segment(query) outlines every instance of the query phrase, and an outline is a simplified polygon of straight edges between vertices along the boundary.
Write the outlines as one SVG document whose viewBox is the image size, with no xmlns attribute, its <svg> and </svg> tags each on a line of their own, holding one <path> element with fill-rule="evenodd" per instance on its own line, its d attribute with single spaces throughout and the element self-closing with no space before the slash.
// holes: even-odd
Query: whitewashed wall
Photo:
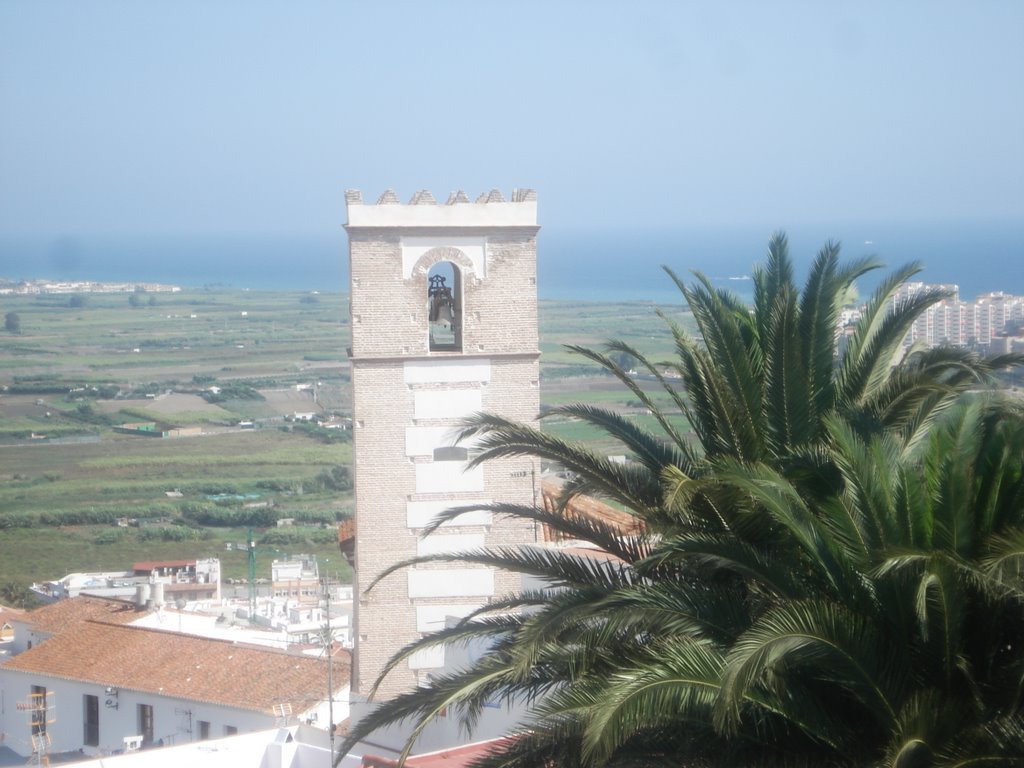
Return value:
<svg viewBox="0 0 1024 768">
<path fill-rule="evenodd" d="M 232 726 L 241 734 L 272 728 L 275 724 L 275 717 L 253 711 L 120 688 L 115 698 L 107 694 L 104 686 L 0 668 L 0 731 L 5 735 L 4 744 L 21 755 L 28 756 L 31 752 L 29 713 L 17 709 L 17 703 L 27 701 L 33 685 L 44 686 L 52 695 L 54 722 L 47 726 L 52 752 L 83 750 L 86 755 L 108 754 L 124 747 L 124 737 L 140 734 L 138 704 L 147 704 L 153 707 L 155 741 L 163 740 L 164 744 L 181 744 L 200 740 L 199 721 L 210 722 L 210 739 L 226 736 L 228 726 Z M 84 746 L 84 698 L 87 694 L 99 697 L 99 746 Z M 334 710 L 335 723 L 348 716 L 348 688 L 336 694 Z M 292 719 L 305 721 L 316 712 L 318 725 L 325 728 L 329 717 L 326 699 L 321 706 Z M 116 708 L 106 706 L 107 699 L 116 704 Z"/>
</svg>

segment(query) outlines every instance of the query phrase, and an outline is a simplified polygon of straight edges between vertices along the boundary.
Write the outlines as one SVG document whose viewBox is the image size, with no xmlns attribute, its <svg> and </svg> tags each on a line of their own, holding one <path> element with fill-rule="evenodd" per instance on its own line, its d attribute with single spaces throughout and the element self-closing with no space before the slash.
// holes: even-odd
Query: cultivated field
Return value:
<svg viewBox="0 0 1024 768">
<path fill-rule="evenodd" d="M 0 314 L 15 311 L 21 320 L 21 334 L 0 333 L 0 582 L 28 583 L 77 570 L 120 569 L 144 559 L 219 556 L 229 579 L 245 576 L 245 555 L 225 552 L 225 543 L 244 540 L 246 527 L 254 526 L 265 550 L 315 553 L 345 579 L 349 573 L 336 548 L 334 524 L 352 511 L 348 476 L 351 452 L 347 431 L 318 429 L 296 419 L 296 414 L 341 421 L 350 414 L 347 301 L 340 295 L 287 292 L 253 292 L 222 289 L 145 294 L 131 302 L 126 294 L 88 294 L 73 302 L 69 296 L 0 297 Z M 608 337 L 628 341 L 658 360 L 672 357 L 671 338 L 652 305 L 541 302 L 542 400 L 545 407 L 583 399 L 620 410 L 643 422 L 650 420 L 631 393 L 583 359 L 564 350 L 564 343 L 600 346 Z M 596 440 L 593 431 L 554 417 L 544 427 L 567 437 L 587 439 L 595 450 L 619 454 L 621 446 Z M 152 423 L 150 434 L 115 432 L 116 426 Z M 202 435 L 160 438 L 154 434 L 177 428 Z M 275 529 L 278 518 L 295 518 L 295 527 Z M 671 319 L 686 324 L 689 319 L 676 309 Z"/>
</svg>

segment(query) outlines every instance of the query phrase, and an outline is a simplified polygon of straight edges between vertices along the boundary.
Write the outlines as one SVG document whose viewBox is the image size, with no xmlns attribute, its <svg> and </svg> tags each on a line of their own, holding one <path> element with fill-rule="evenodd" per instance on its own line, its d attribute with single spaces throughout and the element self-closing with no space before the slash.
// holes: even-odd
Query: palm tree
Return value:
<svg viewBox="0 0 1024 768">
<path fill-rule="evenodd" d="M 677 536 L 659 543 L 652 562 L 700 565 L 701 583 L 714 583 L 716 575 L 742 574 L 752 621 L 723 645 L 717 645 L 710 677 L 693 674 L 708 657 L 706 647 L 694 648 L 694 633 L 660 637 L 656 658 L 622 666 L 611 685 L 603 686 L 587 713 L 587 733 L 602 762 L 647 734 L 704 716 L 715 732 L 732 738 L 714 749 L 727 765 L 789 764 L 793 758 L 829 765 L 1019 765 L 1024 756 L 1024 422 L 1020 409 L 977 401 L 960 403 L 914 450 L 905 450 L 891 434 L 862 439 L 848 422 L 830 418 L 830 452 L 845 482 L 830 499 L 805 498 L 796 486 L 771 467 L 726 460 L 716 470 L 716 482 L 743 492 L 728 508 L 729 526 L 714 537 Z M 734 751 L 751 737 L 751 728 L 769 737 L 754 759 Z M 708 695 L 700 711 L 690 701 L 697 694 Z M 778 560 L 786 562 L 785 579 L 779 579 Z"/>
<path fill-rule="evenodd" d="M 984 409 L 946 411 L 961 393 L 1011 358 L 987 362 L 958 351 L 912 352 L 892 367 L 911 322 L 940 294 L 927 294 L 889 310 L 891 293 L 917 268 L 907 267 L 885 281 L 872 298 L 839 366 L 832 357 L 838 308 L 852 281 L 877 265 L 866 260 L 840 268 L 835 245 L 821 250 L 802 294 L 794 286 L 784 236 L 774 237 L 765 269 L 756 272 L 753 312 L 699 276 L 692 287 L 675 278 L 696 317 L 703 345 L 673 325 L 681 390 L 636 349 L 613 341 L 606 352 L 576 349 L 614 374 L 654 413 L 662 433 L 648 433 L 614 412 L 579 404 L 554 410 L 596 425 L 627 445 L 634 462 L 614 465 L 585 448 L 495 416 L 481 415 L 465 431 L 478 439 L 478 463 L 494 456 L 531 455 L 557 462 L 576 474 L 562 500 L 580 492 L 614 500 L 644 521 L 645 534 L 627 537 L 599 523 L 561 512 L 495 504 L 491 511 L 543 522 L 608 554 L 606 560 L 535 548 L 474 552 L 443 558 L 501 567 L 543 578 L 548 588 L 515 594 L 453 628 L 417 641 L 391 661 L 394 666 L 424 646 L 487 639 L 492 649 L 475 664 L 383 705 L 352 730 L 349 745 L 386 723 L 412 718 L 420 728 L 445 709 L 471 727 L 488 701 L 525 701 L 533 706 L 531 723 L 484 762 L 494 766 L 674 764 L 711 765 L 862 765 L 885 760 L 901 765 L 955 764 L 955 731 L 970 756 L 1021 743 L 1020 698 L 1020 649 L 997 647 L 1021 628 L 1020 552 L 1024 546 L 1019 435 L 1024 433 L 1019 414 L 1001 421 Z M 658 381 L 693 427 L 697 443 L 693 445 L 611 355 L 629 354 Z M 978 468 L 967 493 L 954 454 Z M 989 527 L 977 526 L 980 503 Z"/>
<path fill-rule="evenodd" d="M 567 417 L 588 423 L 622 442 L 634 462 L 616 465 L 586 448 L 493 415 L 480 415 L 463 435 L 477 437 L 480 462 L 499 456 L 532 455 L 563 467 L 577 476 L 567 489 L 567 498 L 578 493 L 614 500 L 654 525 L 663 522 L 666 470 L 681 483 L 700 475 L 708 461 L 725 455 L 744 461 L 766 461 L 792 472 L 825 476 L 826 488 L 837 480 L 815 454 L 826 436 L 825 417 L 836 412 L 851 420 L 863 435 L 883 430 L 899 433 L 908 443 L 920 438 L 935 417 L 963 392 L 986 381 L 992 373 L 1020 362 L 1021 355 L 985 359 L 962 349 L 903 350 L 904 338 L 919 315 L 947 294 L 937 290 L 922 291 L 907 301 L 893 302 L 898 287 L 921 269 L 916 263 L 905 266 L 884 279 L 866 305 L 841 361 L 836 362 L 836 329 L 840 311 L 854 281 L 880 265 L 870 258 L 841 266 L 838 245 L 829 243 L 818 252 L 802 293 L 795 284 L 785 235 L 772 236 L 765 266 L 754 270 L 754 306 L 753 311 L 728 292 L 714 289 L 707 278 L 697 273 L 694 285 L 686 285 L 667 267 L 696 319 L 699 339 L 666 318 L 675 341 L 677 359 L 667 363 L 653 361 L 622 340 L 609 342 L 604 352 L 577 346 L 569 348 L 615 375 L 655 418 L 660 430 L 653 434 L 617 412 L 579 402 L 552 409 L 544 416 Z M 656 381 L 693 430 L 696 446 L 621 363 L 624 355 Z"/>
</svg>

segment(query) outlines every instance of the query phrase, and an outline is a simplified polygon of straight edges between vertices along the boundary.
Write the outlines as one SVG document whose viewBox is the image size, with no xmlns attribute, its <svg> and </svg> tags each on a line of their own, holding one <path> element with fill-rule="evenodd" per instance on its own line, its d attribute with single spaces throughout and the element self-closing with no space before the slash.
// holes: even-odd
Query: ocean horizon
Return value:
<svg viewBox="0 0 1024 768">
<path fill-rule="evenodd" d="M 15 280 L 32 279 L 157 282 L 197 288 L 214 285 L 253 290 L 310 290 L 347 292 L 348 287 L 347 242 L 343 231 L 336 236 L 151 236 L 109 237 L 67 236 L 48 241 L 38 238 L 0 238 L 0 277 Z M 680 303 L 680 294 L 661 266 L 666 265 L 689 283 L 695 270 L 704 274 L 715 284 L 749 300 L 753 266 L 763 260 L 771 230 L 748 226 L 694 230 L 571 232 L 542 229 L 538 237 L 538 293 L 541 299 L 580 301 L 646 301 L 661 305 Z M 1024 295 L 1024 221 L 955 223 L 873 223 L 792 227 L 787 230 L 797 280 L 801 283 L 817 251 L 827 240 L 840 241 L 844 261 L 873 254 L 888 266 L 859 280 L 860 295 L 867 296 L 890 269 L 915 260 L 924 266 L 917 279 L 930 283 L 956 283 L 965 300 L 992 290 Z"/>
</svg>

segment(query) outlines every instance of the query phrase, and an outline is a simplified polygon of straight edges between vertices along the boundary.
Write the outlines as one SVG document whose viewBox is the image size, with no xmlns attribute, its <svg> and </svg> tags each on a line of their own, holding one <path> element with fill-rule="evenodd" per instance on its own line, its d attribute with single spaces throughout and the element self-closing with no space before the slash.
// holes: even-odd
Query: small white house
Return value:
<svg viewBox="0 0 1024 768">
<path fill-rule="evenodd" d="M 81 751 L 86 755 L 104 755 L 125 749 L 126 739 L 139 736 L 143 747 L 185 743 L 268 729 L 277 724 L 303 722 L 326 728 L 329 721 L 327 660 L 217 640 L 87 619 L 0 664 L 0 686 L 7 704 L 0 715 L 0 730 L 8 747 L 25 756 L 33 754 L 33 736 L 45 735 L 49 752 Z M 332 671 L 334 723 L 348 716 L 349 656 L 335 656 Z"/>
</svg>

